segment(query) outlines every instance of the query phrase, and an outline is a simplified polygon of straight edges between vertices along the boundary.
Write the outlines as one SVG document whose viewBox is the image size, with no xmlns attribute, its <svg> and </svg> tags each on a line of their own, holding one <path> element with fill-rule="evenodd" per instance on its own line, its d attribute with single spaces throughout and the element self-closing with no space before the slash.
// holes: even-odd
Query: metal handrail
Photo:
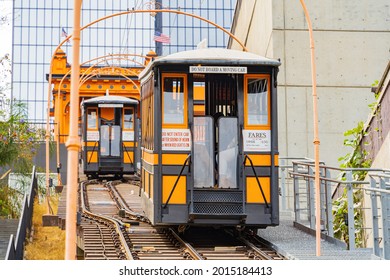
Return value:
<svg viewBox="0 0 390 280">
<path fill-rule="evenodd" d="M 191 158 L 191 154 L 189 154 L 184 162 L 184 163 L 178 176 L 175 182 L 171 192 L 170 193 L 168 198 L 163 207 L 165 209 L 167 206 L 171 198 L 179 180 L 189 159 Z"/>
<path fill-rule="evenodd" d="M 36 195 L 38 186 L 37 179 L 36 168 L 34 165 L 32 172 L 31 178 L 30 193 L 25 195 L 23 201 L 23 207 L 17 231 L 16 238 L 12 235 L 11 235 L 7 250 L 5 260 L 22 260 L 24 253 L 24 245 L 27 233 L 27 232 L 31 230 L 32 223 L 33 207 L 34 199 Z"/>
<path fill-rule="evenodd" d="M 269 205 L 267 201 L 262 187 L 256 172 L 252 161 L 249 156 L 245 154 L 245 158 L 243 164 L 245 168 L 246 160 L 249 159 L 249 161 L 255 176 L 260 190 L 266 206 L 266 208 L 269 208 Z"/>
<path fill-rule="evenodd" d="M 365 226 L 365 230 L 372 230 L 374 233 L 368 233 L 373 244 L 373 254 L 384 259 L 390 259 L 390 237 L 389 233 L 390 225 L 390 170 L 377 168 L 339 168 L 322 165 L 320 171 L 321 202 L 321 219 L 324 223 L 323 233 L 328 237 L 325 238 L 334 238 L 333 227 L 333 198 L 330 193 L 333 186 L 345 186 L 346 193 L 347 213 L 345 217 L 345 222 L 348 227 L 348 234 L 349 240 L 348 247 L 350 251 L 356 249 L 355 238 L 356 231 L 355 226 L 355 206 L 353 194 L 355 190 L 363 190 L 365 194 L 371 196 L 371 205 L 369 208 L 365 207 L 364 210 L 372 219 L 372 228 Z M 313 229 L 315 218 L 313 214 L 314 208 L 313 197 L 314 187 L 313 182 L 315 178 L 313 173 L 314 165 L 309 162 L 305 161 L 292 161 L 292 166 L 286 166 L 284 172 L 290 175 L 293 180 L 294 191 L 293 195 L 294 199 L 295 221 L 297 225 L 304 226 L 301 222 L 310 222 L 309 228 Z M 357 171 L 363 171 L 367 172 L 366 179 L 361 181 L 353 180 L 353 174 Z M 331 175 L 331 171 L 339 171 L 339 175 L 332 177 Z M 286 180 L 286 177 L 282 175 L 281 180 Z M 299 170 L 305 170 L 301 173 Z M 306 186 L 304 189 L 302 183 Z M 293 170 L 289 169 L 293 166 Z"/>
<path fill-rule="evenodd" d="M 132 166 L 133 164 L 133 168 L 135 168 L 134 164 L 132 160 L 126 147 L 124 143 L 122 143 L 124 149 L 126 153 L 130 160 L 131 164 Z"/>
<path fill-rule="evenodd" d="M 346 181 L 335 179 L 319 176 L 320 180 L 330 182 L 344 184 L 369 184 L 369 182 L 363 181 L 353 181 L 355 180 L 350 181 Z M 306 173 L 293 172 L 289 171 L 288 173 L 293 176 L 297 176 L 301 177 L 314 179 L 315 177 L 314 175 L 304 174 Z"/>
<path fill-rule="evenodd" d="M 95 141 L 95 143 L 91 153 L 91 155 L 87 163 L 89 165 L 92 159 L 93 153 L 95 152 L 95 148 L 98 142 L 99 141 Z"/>
</svg>

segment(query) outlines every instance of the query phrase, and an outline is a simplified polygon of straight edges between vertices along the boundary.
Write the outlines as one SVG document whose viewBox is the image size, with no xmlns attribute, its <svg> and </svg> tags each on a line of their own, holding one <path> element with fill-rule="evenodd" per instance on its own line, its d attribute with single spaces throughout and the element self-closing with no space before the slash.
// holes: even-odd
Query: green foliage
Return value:
<svg viewBox="0 0 390 280">
<path fill-rule="evenodd" d="M 10 55 L 8 54 L 3 55 L 5 56 L 0 56 L 0 102 L 4 102 L 5 100 L 6 91 L 9 91 L 10 87 L 11 73 L 11 68 L 12 70 Z"/>
<path fill-rule="evenodd" d="M 20 213 L 19 210 L 21 207 L 21 200 L 20 200 L 17 192 L 13 189 L 6 185 L 0 184 L 0 218 L 9 218 L 11 219 L 18 218 Z"/>
<path fill-rule="evenodd" d="M 40 140 L 43 132 L 31 126 L 27 121 L 27 114 L 24 105 L 18 102 L 14 102 L 7 111 L 0 111 L 0 167 L 4 170 L 12 169 L 12 173 L 26 174 L 31 172 L 33 165 L 32 160 L 36 153 L 38 146 L 38 140 Z M 22 198 L 23 198 L 26 185 L 24 182 L 18 182 L 19 187 L 9 186 L 5 176 L 4 180 L 0 180 L 0 216 L 13 218 L 17 218 L 20 212 Z"/>
<path fill-rule="evenodd" d="M 367 151 L 360 145 L 361 141 L 367 134 L 364 130 L 364 123 L 360 121 L 356 127 L 345 132 L 343 136 L 348 137 L 344 141 L 344 146 L 350 147 L 352 150 L 352 152 L 348 153 L 344 156 L 339 158 L 338 161 L 341 162 L 340 168 L 369 168 L 371 165 L 371 161 L 367 157 Z M 357 171 L 352 173 L 355 180 L 364 180 L 366 172 Z M 363 145 L 369 145 L 366 141 Z"/>
<path fill-rule="evenodd" d="M 16 190 L 9 187 L 2 182 L 0 184 L 0 217 L 12 218 L 16 218 L 19 216 L 21 205 L 20 193 Z"/>
<path fill-rule="evenodd" d="M 371 168 L 372 161 L 367 158 L 368 153 L 363 147 L 370 144 L 367 142 L 362 142 L 363 137 L 367 135 L 367 133 L 364 129 L 364 123 L 360 121 L 356 127 L 345 132 L 344 135 L 345 136 L 344 145 L 351 148 L 352 152 L 348 153 L 344 156 L 338 159 L 341 163 L 341 168 Z M 334 231 L 335 237 L 345 241 L 348 245 L 349 239 L 348 233 L 347 218 L 348 209 L 347 200 L 347 193 L 345 188 L 343 194 L 343 195 L 334 201 L 332 210 L 334 218 Z M 358 189 L 353 185 L 354 189 L 353 193 L 354 211 L 355 241 L 356 247 L 364 247 L 363 217 L 363 211 L 362 207 L 363 201 L 363 191 Z M 353 180 L 360 181 L 364 180 L 367 174 L 367 171 L 353 171 Z M 373 103 L 368 105 L 371 110 L 377 110 L 377 100 Z M 341 174 L 343 180 L 345 180 L 345 172 Z M 380 93 L 375 94 L 375 98 L 378 99 Z M 375 81 L 372 86 L 378 85 L 378 81 Z"/>
<path fill-rule="evenodd" d="M 27 115 L 25 107 L 22 103 L 14 102 L 9 113 L 0 110 L 0 167 L 9 166 L 13 168 L 13 172 L 20 173 L 26 173 L 31 172 L 32 166 L 32 160 L 37 151 L 38 145 L 38 141 L 41 139 L 43 131 L 33 128 L 27 121 Z"/>
<path fill-rule="evenodd" d="M 352 148 L 352 152 L 338 159 L 342 162 L 341 167 L 344 168 L 369 168 L 371 165 L 371 160 L 367 160 L 367 153 L 360 144 L 362 139 L 366 135 L 363 122 L 359 122 L 356 127 L 345 132 L 344 136 L 348 137 L 344 141 L 344 145 Z M 335 237 L 349 244 L 349 239 L 347 221 L 348 208 L 347 197 L 347 189 L 345 188 L 342 196 L 341 196 L 333 202 L 332 210 L 334 219 L 334 233 Z M 363 213 L 362 206 L 363 194 L 361 190 L 354 188 L 353 193 L 354 211 L 355 243 L 356 247 L 360 247 L 364 246 L 363 223 Z M 352 174 L 353 179 L 357 181 L 364 180 L 364 179 L 368 171 L 354 171 Z M 345 180 L 345 173 L 342 174 L 342 179 Z"/>
<path fill-rule="evenodd" d="M 338 239 L 342 240 L 349 244 L 348 225 L 347 223 L 348 219 L 347 214 L 348 214 L 347 191 L 345 188 L 343 195 L 333 202 L 333 207 L 332 209 L 334 221 L 334 237 Z M 361 208 L 362 206 L 363 194 L 362 190 L 354 189 L 353 193 L 354 209 L 355 209 L 354 214 L 355 240 L 355 246 L 359 248 L 364 246 L 363 223 L 363 212 Z"/>
</svg>

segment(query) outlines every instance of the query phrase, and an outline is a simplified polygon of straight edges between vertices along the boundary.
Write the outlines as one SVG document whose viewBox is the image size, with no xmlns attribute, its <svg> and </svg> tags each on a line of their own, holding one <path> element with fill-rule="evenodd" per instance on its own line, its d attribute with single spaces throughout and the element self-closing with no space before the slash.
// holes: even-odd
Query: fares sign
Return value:
<svg viewBox="0 0 390 280">
<path fill-rule="evenodd" d="M 271 148 L 271 131 L 269 130 L 243 130 L 244 150 L 244 151 L 249 152 L 270 152 Z"/>
<path fill-rule="evenodd" d="M 192 73 L 214 73 L 219 74 L 217 73 L 224 74 L 246 74 L 247 72 L 247 67 L 241 67 L 221 66 L 190 66 L 189 72 Z"/>
</svg>

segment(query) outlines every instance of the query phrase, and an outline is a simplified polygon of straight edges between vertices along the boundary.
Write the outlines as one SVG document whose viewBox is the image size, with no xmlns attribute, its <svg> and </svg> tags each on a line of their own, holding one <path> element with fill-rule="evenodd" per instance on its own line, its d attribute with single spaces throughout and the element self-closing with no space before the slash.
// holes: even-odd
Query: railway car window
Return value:
<svg viewBox="0 0 390 280">
<path fill-rule="evenodd" d="M 88 109 L 87 117 L 88 129 L 97 129 L 97 109 L 93 108 L 95 109 Z"/>
<path fill-rule="evenodd" d="M 133 109 L 127 108 L 125 109 L 124 110 L 124 129 L 133 130 L 134 128 L 134 120 Z"/>
<path fill-rule="evenodd" d="M 185 90 L 184 77 L 164 77 L 163 80 L 163 124 L 168 125 L 180 125 L 185 123 L 185 108 L 186 104 L 185 99 Z"/>
<path fill-rule="evenodd" d="M 247 125 L 254 126 L 260 126 L 269 124 L 269 116 L 268 107 L 269 109 L 268 100 L 268 78 L 247 78 L 247 96 L 246 100 L 247 116 Z"/>
</svg>

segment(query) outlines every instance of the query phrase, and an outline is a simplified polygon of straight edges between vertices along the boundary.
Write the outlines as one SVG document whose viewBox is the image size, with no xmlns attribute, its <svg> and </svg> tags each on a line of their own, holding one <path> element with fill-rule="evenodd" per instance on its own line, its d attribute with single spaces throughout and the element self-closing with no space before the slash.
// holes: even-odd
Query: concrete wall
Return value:
<svg viewBox="0 0 390 280">
<path fill-rule="evenodd" d="M 343 1 L 333 0 L 331 1 L 305 1 L 312 21 L 314 32 L 317 74 L 317 89 L 319 116 L 320 158 L 329 165 L 339 165 L 338 158 L 350 152 L 343 144 L 345 131 L 356 126 L 358 121 L 365 121 L 371 110 L 367 106 L 375 100 L 371 90 L 372 83 L 380 77 L 390 57 L 390 21 L 389 2 L 385 0 L 372 1 L 368 0 L 347 0 Z M 242 0 L 238 5 L 232 28 L 232 32 L 245 43 L 250 51 L 269 57 L 281 59 L 282 64 L 280 68 L 278 93 L 279 127 L 279 138 L 280 156 L 285 157 L 314 157 L 311 73 L 309 39 L 306 22 L 300 1 L 280 0 Z M 230 48 L 239 49 L 239 45 L 231 41 Z"/>
</svg>

